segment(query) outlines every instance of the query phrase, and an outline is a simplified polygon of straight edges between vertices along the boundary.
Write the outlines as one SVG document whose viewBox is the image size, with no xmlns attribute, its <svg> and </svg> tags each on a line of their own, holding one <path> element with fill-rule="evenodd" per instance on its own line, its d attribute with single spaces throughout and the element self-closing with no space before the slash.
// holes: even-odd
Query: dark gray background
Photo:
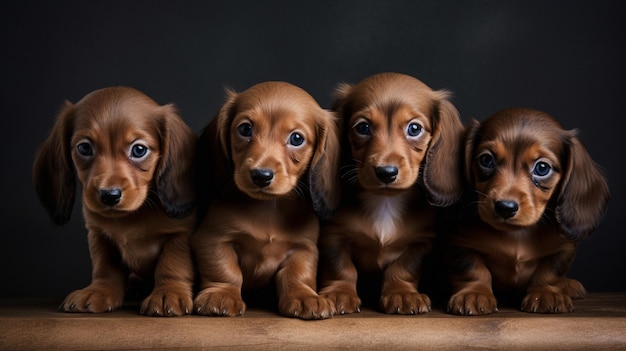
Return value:
<svg viewBox="0 0 626 351">
<path fill-rule="evenodd" d="M 0 297 L 62 296 L 71 290 L 85 286 L 90 281 L 90 265 L 83 222 L 77 205 L 70 224 L 60 228 L 52 225 L 38 201 L 31 180 L 31 167 L 36 150 L 52 126 L 58 109 L 66 98 L 74 103 L 92 90 L 114 85 L 128 85 L 140 89 L 162 104 L 175 102 L 187 123 L 198 132 L 212 117 L 224 99 L 223 87 L 241 90 L 264 80 L 286 80 L 307 89 L 324 107 L 330 107 L 332 90 L 340 82 L 354 82 L 380 71 L 396 71 L 413 75 L 436 89 L 446 88 L 455 93 L 453 101 L 465 122 L 472 118 L 481 120 L 500 109 L 512 106 L 525 106 L 544 110 L 560 120 L 566 128 L 580 128 L 582 140 L 596 161 L 604 167 L 613 193 L 609 210 L 600 228 L 582 244 L 570 273 L 592 291 L 626 290 L 626 240 L 623 234 L 624 198 L 623 180 L 625 23 L 621 2 L 593 1 L 357 1 L 266 2 L 212 1 L 79 1 L 3 2 L 0 9 L 2 43 L 1 118 L 2 233 L 0 237 Z"/>
</svg>

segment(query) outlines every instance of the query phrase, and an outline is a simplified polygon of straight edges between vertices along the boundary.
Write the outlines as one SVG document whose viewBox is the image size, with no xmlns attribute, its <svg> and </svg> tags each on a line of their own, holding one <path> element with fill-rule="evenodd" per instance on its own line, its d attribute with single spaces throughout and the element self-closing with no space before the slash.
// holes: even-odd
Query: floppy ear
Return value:
<svg viewBox="0 0 626 351">
<path fill-rule="evenodd" d="M 607 183 L 598 165 L 594 162 L 589 154 L 577 137 L 575 131 L 569 131 L 567 154 L 568 160 L 556 209 L 556 218 L 568 239 L 579 240 L 589 235 L 599 225 L 600 221 L 606 210 L 609 198 L 609 191 Z"/>
<path fill-rule="evenodd" d="M 321 219 L 329 219 L 339 200 L 339 188 L 340 186 L 337 174 L 339 164 L 340 148 L 335 117 L 333 113 L 322 109 L 318 118 L 318 140 L 311 164 L 309 170 L 309 186 L 314 209 Z"/>
<path fill-rule="evenodd" d="M 238 94 L 227 89 L 227 100 L 210 122 L 203 130 L 197 142 L 196 155 L 196 184 L 199 196 L 198 210 L 200 220 L 208 208 L 210 202 L 220 197 L 225 188 L 232 182 L 234 167 L 232 163 L 230 152 L 230 133 L 229 131 L 232 118 L 232 113 Z"/>
<path fill-rule="evenodd" d="M 465 140 L 464 147 L 464 151 L 462 154 L 464 159 L 462 164 L 464 168 L 464 174 L 467 184 L 473 184 L 472 158 L 476 145 L 477 141 L 477 134 L 480 127 L 480 122 L 472 118 L 469 125 L 466 130 L 464 140 Z"/>
<path fill-rule="evenodd" d="M 195 198 L 193 176 L 193 166 L 196 136 L 180 117 L 175 107 L 170 104 L 161 107 L 162 111 L 162 119 L 160 125 L 162 155 L 156 174 L 156 185 L 159 198 L 166 212 L 169 217 L 182 218 L 190 214 L 193 210 Z"/>
<path fill-rule="evenodd" d="M 74 126 L 74 106 L 69 102 L 65 102 L 48 137 L 40 147 L 36 156 L 33 167 L 33 180 L 38 197 L 54 223 L 58 225 L 66 224 L 70 219 L 76 195 L 76 178 L 73 163 L 71 156 L 70 143 Z"/>
<path fill-rule="evenodd" d="M 423 172 L 423 184 L 427 192 L 431 204 L 437 206 L 448 206 L 458 200 L 462 193 L 462 188 L 460 166 L 463 127 L 457 109 L 447 99 L 447 91 L 437 91 L 437 98 L 431 120 L 433 124 L 433 136 L 425 158 Z"/>
</svg>

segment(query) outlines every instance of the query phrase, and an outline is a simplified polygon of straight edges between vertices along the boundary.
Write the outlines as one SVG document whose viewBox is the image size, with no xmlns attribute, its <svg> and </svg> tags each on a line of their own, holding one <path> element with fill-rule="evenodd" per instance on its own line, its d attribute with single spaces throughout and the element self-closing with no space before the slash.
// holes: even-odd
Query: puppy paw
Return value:
<svg viewBox="0 0 626 351">
<path fill-rule="evenodd" d="M 381 307 L 384 312 L 390 314 L 399 314 L 412 315 L 425 313 L 431 311 L 431 300 L 427 295 L 416 292 L 399 292 L 397 293 L 381 295 L 380 302 Z"/>
<path fill-rule="evenodd" d="M 193 306 L 193 302 L 190 289 L 187 293 L 185 290 L 177 292 L 171 289 L 155 289 L 142 303 L 140 311 L 141 314 L 152 316 L 177 316 L 190 314 Z"/>
<path fill-rule="evenodd" d="M 583 285 L 579 281 L 572 279 L 564 278 L 560 285 L 562 293 L 568 296 L 573 299 L 581 299 L 585 297 L 587 292 Z"/>
<path fill-rule="evenodd" d="M 283 315 L 289 317 L 294 317 L 307 320 L 329 319 L 337 312 L 334 304 L 331 300 L 324 297 L 318 296 L 314 296 L 308 296 L 292 298 L 287 298 L 283 301 L 279 301 L 279 312 Z"/>
<path fill-rule="evenodd" d="M 196 298 L 195 297 L 193 308 L 194 312 L 200 315 L 211 316 L 240 316 L 244 314 L 246 309 L 246 306 L 240 295 L 236 293 L 227 293 L 210 289 L 205 289 L 204 291 L 200 292 Z"/>
<path fill-rule="evenodd" d="M 574 311 L 574 306 L 572 300 L 569 296 L 560 293 L 548 292 L 542 292 L 538 293 L 531 293 L 525 296 L 521 305 L 521 310 L 526 312 L 539 313 L 568 313 Z"/>
<path fill-rule="evenodd" d="M 83 289 L 74 291 L 68 295 L 59 307 L 60 310 L 67 312 L 86 312 L 95 313 L 110 312 L 122 306 L 124 294 L 122 289 L 118 290 L 99 287 L 89 286 Z"/>
<path fill-rule="evenodd" d="M 324 293 L 320 294 L 334 303 L 337 313 L 341 315 L 360 312 L 361 301 L 357 294 L 331 291 L 331 292 Z"/>
<path fill-rule="evenodd" d="M 449 301 L 447 307 L 447 312 L 450 313 L 460 315 L 483 315 L 493 313 L 498 311 L 497 302 L 493 294 L 471 292 L 469 293 L 458 293 L 452 296 Z"/>
</svg>

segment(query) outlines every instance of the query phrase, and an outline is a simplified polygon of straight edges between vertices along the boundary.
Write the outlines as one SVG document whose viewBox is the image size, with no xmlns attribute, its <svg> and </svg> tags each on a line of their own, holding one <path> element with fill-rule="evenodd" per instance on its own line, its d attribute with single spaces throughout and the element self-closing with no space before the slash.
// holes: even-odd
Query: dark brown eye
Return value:
<svg viewBox="0 0 626 351">
<path fill-rule="evenodd" d="M 238 133 L 243 137 L 244 137 L 248 138 L 252 136 L 253 130 L 252 125 L 249 123 L 243 123 L 237 127 Z"/>
<path fill-rule="evenodd" d="M 479 165 L 483 171 L 490 171 L 494 169 L 495 167 L 495 161 L 493 155 L 489 153 L 485 153 L 478 156 L 478 161 Z"/>
<path fill-rule="evenodd" d="M 552 168 L 551 167 L 548 163 L 542 161 L 538 161 L 535 165 L 532 171 L 533 174 L 538 177 L 542 178 L 548 176 L 551 172 Z"/>
<path fill-rule="evenodd" d="M 295 132 L 291 134 L 289 138 L 289 143 L 294 146 L 300 146 L 304 143 L 305 139 L 304 138 L 300 133 Z"/>
<path fill-rule="evenodd" d="M 76 148 L 78 153 L 82 156 L 87 157 L 93 156 L 94 152 L 91 143 L 87 142 L 83 142 L 78 144 Z"/>
</svg>

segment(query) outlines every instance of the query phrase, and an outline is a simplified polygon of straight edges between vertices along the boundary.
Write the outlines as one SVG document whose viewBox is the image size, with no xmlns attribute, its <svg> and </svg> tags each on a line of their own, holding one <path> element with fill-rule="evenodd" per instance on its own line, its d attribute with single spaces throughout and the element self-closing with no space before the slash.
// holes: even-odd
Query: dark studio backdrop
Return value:
<svg viewBox="0 0 626 351">
<path fill-rule="evenodd" d="M 31 179 L 32 164 L 36 150 L 53 125 L 58 110 L 65 99 L 75 103 L 92 90 L 115 85 L 128 85 L 143 91 L 161 104 L 176 103 L 184 119 L 197 133 L 207 124 L 224 100 L 224 86 L 240 91 L 265 80 L 287 80 L 309 91 L 323 107 L 330 107 L 334 87 L 341 82 L 353 83 L 377 72 L 394 71 L 413 75 L 435 89 L 449 89 L 465 123 L 472 118 L 480 120 L 505 107 L 524 106 L 544 110 L 558 119 L 567 129 L 578 128 L 583 142 L 594 159 L 605 169 L 612 195 L 609 209 L 599 229 L 582 244 L 568 276 L 579 279 L 591 291 L 626 291 L 626 242 L 623 220 L 626 209 L 624 202 L 624 100 L 626 24 L 622 1 L 309 1 L 228 1 L 4 1 L 0 7 L 2 46 L 0 144 L 2 188 L 0 250 L 0 297 L 60 297 L 89 283 L 91 267 L 78 198 L 70 224 L 54 227 L 39 203 Z"/>
</svg>

